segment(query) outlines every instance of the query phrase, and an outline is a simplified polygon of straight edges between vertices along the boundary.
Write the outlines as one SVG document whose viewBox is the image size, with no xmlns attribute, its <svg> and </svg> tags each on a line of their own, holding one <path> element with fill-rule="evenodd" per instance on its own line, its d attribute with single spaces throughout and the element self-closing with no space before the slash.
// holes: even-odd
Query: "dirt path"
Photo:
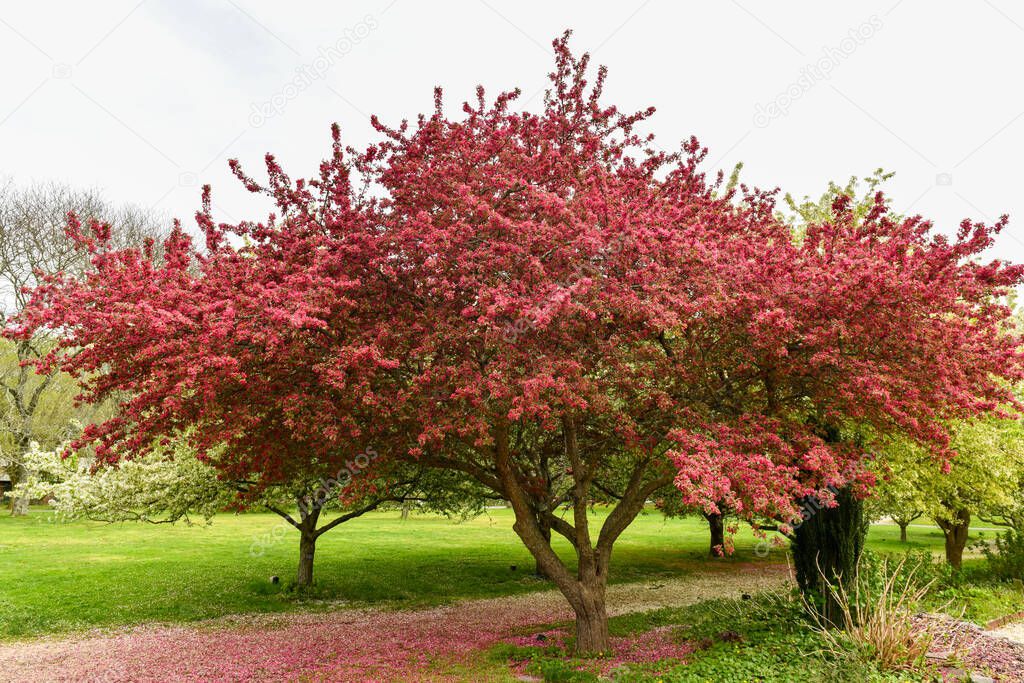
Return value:
<svg viewBox="0 0 1024 683">
<path fill-rule="evenodd" d="M 997 629 L 989 630 L 989 634 L 996 637 L 1002 637 L 1017 643 L 1024 644 L 1024 621 L 1007 624 Z"/>
<path fill-rule="evenodd" d="M 232 617 L 185 626 L 149 626 L 113 633 L 0 645 L 0 670 L 6 680 L 119 682 L 124 681 L 271 681 L 292 680 L 371 681 L 415 679 L 415 671 L 439 659 L 462 658 L 526 628 L 571 619 L 571 613 L 563 598 L 555 591 L 520 596 L 460 602 L 450 606 L 414 611 L 359 610 Z M 786 566 L 759 564 L 743 566 L 733 565 L 680 578 L 611 586 L 608 595 L 611 615 L 670 606 L 682 606 L 713 597 L 733 597 L 779 587 L 789 578 Z"/>
</svg>

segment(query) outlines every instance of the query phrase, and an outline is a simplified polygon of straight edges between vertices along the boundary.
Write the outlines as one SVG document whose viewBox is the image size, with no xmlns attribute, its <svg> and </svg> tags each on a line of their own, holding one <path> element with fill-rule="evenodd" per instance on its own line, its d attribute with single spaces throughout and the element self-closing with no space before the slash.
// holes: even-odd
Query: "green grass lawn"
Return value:
<svg viewBox="0 0 1024 683">
<path fill-rule="evenodd" d="M 396 511 L 372 513 L 333 529 L 318 541 L 314 598 L 297 599 L 287 589 L 297 563 L 297 533 L 275 516 L 270 514 L 220 515 L 209 526 L 79 523 L 55 523 L 46 508 L 36 508 L 24 519 L 0 515 L 0 639 L 149 622 L 184 622 L 236 613 L 307 609 L 346 603 L 355 605 L 424 606 L 462 598 L 501 596 L 546 588 L 550 585 L 532 577 L 533 561 L 511 530 L 511 511 L 501 509 L 465 522 L 418 514 L 403 522 Z M 708 532 L 703 519 L 666 519 L 653 511 L 640 517 L 617 542 L 611 576 L 613 582 L 680 574 L 697 570 L 706 559 Z M 943 537 L 937 529 L 911 527 L 909 545 L 899 544 L 897 527 L 873 527 L 868 544 L 880 551 L 900 551 L 909 547 L 941 551 Z M 772 550 L 767 559 L 756 557 L 754 536 L 746 528 L 736 537 L 737 554 L 720 562 L 785 561 L 781 550 Z M 567 543 L 555 544 L 564 558 L 572 556 Z M 282 577 L 279 586 L 269 582 L 272 574 Z M 263 553 L 253 557 L 254 540 Z M 266 544 L 276 534 L 279 540 Z"/>
</svg>

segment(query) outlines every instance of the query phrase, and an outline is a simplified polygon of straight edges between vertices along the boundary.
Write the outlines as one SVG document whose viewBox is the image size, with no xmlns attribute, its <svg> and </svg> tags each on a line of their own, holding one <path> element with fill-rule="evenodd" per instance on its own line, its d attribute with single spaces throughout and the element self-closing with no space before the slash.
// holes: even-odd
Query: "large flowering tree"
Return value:
<svg viewBox="0 0 1024 683">
<path fill-rule="evenodd" d="M 997 228 L 966 224 L 954 241 L 931 236 L 927 222 L 889 220 L 882 202 L 857 222 L 842 199 L 829 217 L 795 240 L 790 226 L 775 218 L 772 195 L 709 183 L 698 169 L 705 153 L 694 139 L 668 154 L 637 130 L 654 110 L 629 115 L 601 102 L 605 70 L 588 75 L 588 58 L 571 55 L 567 36 L 554 42 L 556 65 L 544 104 L 537 113 L 514 110 L 517 92 L 479 98 L 451 119 L 438 92 L 434 114 L 394 128 L 374 121 L 383 139 L 363 152 L 345 151 L 338 140 L 316 179 L 291 181 L 269 156 L 267 187 L 238 172 L 249 189 L 274 196 L 280 214 L 260 223 L 215 226 L 206 207 L 198 216 L 207 247 L 197 250 L 178 229 L 158 267 L 138 252 L 105 249 L 106 227 L 72 228 L 93 254 L 93 269 L 83 278 L 53 277 L 39 289 L 16 335 L 47 325 L 66 333 L 65 342 L 47 360 L 84 379 L 87 400 L 124 395 L 119 417 L 85 433 L 103 458 L 147 450 L 171 433 L 186 439 L 226 477 L 263 482 L 332 472 L 359 446 L 376 445 L 383 465 L 407 461 L 465 475 L 512 502 L 517 534 L 575 610 L 580 653 L 608 647 L 605 593 L 614 543 L 660 488 L 677 485 L 685 503 L 717 514 L 722 503 L 739 516 L 798 520 L 801 501 L 812 495 L 828 505 L 837 486 L 869 484 L 861 443 L 834 437 L 850 428 L 879 435 L 896 432 L 944 448 L 942 421 L 1013 402 L 994 376 L 1020 377 L 1019 341 L 1002 330 L 1007 311 L 997 297 L 1021 278 L 1021 268 L 974 262 Z M 570 541 L 576 561 L 566 565 L 549 546 L 552 531 Z M 590 514 L 594 503 L 605 503 L 605 516 Z"/>
</svg>

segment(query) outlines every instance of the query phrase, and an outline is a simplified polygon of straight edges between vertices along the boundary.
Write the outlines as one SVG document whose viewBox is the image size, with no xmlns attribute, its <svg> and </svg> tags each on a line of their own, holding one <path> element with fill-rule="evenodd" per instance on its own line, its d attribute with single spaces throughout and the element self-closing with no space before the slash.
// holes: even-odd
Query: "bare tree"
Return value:
<svg viewBox="0 0 1024 683">
<path fill-rule="evenodd" d="M 30 295 L 26 292 L 38 283 L 38 273 L 72 273 L 88 266 L 87 257 L 65 233 L 67 214 L 73 212 L 83 219 L 96 218 L 111 224 L 113 241 L 120 246 L 141 244 L 146 237 L 160 237 L 153 214 L 134 206 L 112 206 L 96 190 L 80 190 L 56 183 L 37 184 L 21 189 L 9 181 L 0 186 L 0 326 L 24 309 Z M 0 417 L 0 460 L 15 485 L 27 477 L 23 456 L 33 440 L 53 446 L 69 437 L 74 429 L 74 418 L 90 417 L 76 414 L 73 398 L 77 391 L 69 378 L 61 378 L 56 371 L 48 375 L 37 375 L 29 362 L 43 355 L 52 341 L 41 334 L 29 340 L 5 341 L 0 349 L 0 389 L 5 399 Z M 12 515 L 26 514 L 28 499 L 13 498 L 11 505 Z"/>
</svg>

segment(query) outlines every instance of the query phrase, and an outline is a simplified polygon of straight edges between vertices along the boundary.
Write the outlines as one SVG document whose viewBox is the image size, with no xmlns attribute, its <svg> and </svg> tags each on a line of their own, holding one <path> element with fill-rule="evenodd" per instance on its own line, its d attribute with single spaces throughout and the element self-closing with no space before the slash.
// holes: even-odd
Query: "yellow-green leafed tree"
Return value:
<svg viewBox="0 0 1024 683">
<path fill-rule="evenodd" d="M 1019 505 L 1019 492 L 1024 470 L 1024 426 L 1018 420 L 991 418 L 951 425 L 956 456 L 945 466 L 930 453 L 906 441 L 891 444 L 884 453 L 885 472 L 876 493 L 880 499 L 872 505 L 878 512 L 894 517 L 917 509 L 937 524 L 944 533 L 946 559 L 953 568 L 960 568 L 972 518 L 990 519 L 998 515 L 1006 515 Z M 895 506 L 892 511 L 886 510 L 886 504 Z"/>
</svg>

